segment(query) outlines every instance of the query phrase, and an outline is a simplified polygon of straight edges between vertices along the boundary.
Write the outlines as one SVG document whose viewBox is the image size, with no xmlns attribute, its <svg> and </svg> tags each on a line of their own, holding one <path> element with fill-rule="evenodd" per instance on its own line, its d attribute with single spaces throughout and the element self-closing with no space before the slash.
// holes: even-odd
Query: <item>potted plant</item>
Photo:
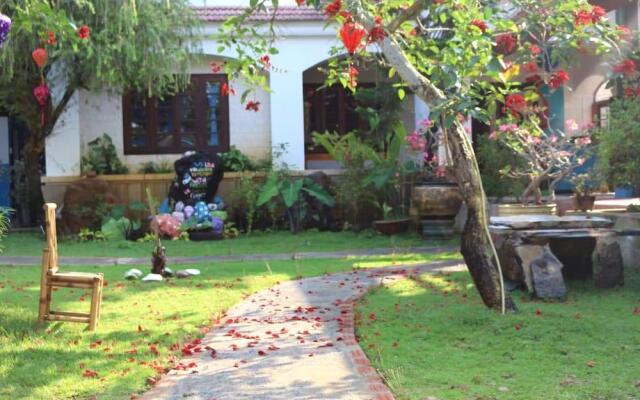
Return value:
<svg viewBox="0 0 640 400">
<path fill-rule="evenodd" d="M 462 198 L 457 184 L 451 177 L 449 170 L 449 162 L 437 156 L 440 151 L 447 154 L 442 138 L 441 131 L 436 128 L 431 120 L 427 119 L 422 121 L 419 128 L 405 138 L 407 153 L 411 155 L 418 168 L 418 177 L 416 183 L 411 190 L 411 214 L 419 220 L 422 233 L 424 237 L 437 238 L 451 238 L 454 233 L 453 227 L 455 218 L 459 211 L 462 203 Z"/>
<path fill-rule="evenodd" d="M 497 128 L 490 134 L 489 139 L 498 140 L 525 162 L 515 167 L 508 165 L 502 169 L 502 173 L 513 178 L 526 178 L 527 184 L 520 196 L 520 204 L 498 204 L 498 215 L 539 214 L 553 214 L 555 210 L 555 187 L 564 180 L 579 166 L 583 165 L 588 158 L 591 151 L 590 127 L 586 127 L 581 131 L 574 121 L 567 120 L 567 130 L 571 135 L 559 130 L 545 130 L 541 129 L 535 115 L 527 116 L 526 111 L 520 110 L 524 115 L 517 118 L 510 116 L 498 121 Z M 541 186 L 548 182 L 549 199 L 543 199 Z"/>
<path fill-rule="evenodd" d="M 597 179 L 586 173 L 582 173 L 573 175 L 570 180 L 573 186 L 573 190 L 574 194 L 573 198 L 574 208 L 585 212 L 593 210 L 595 203 L 596 197 L 593 193 L 599 186 Z"/>
</svg>

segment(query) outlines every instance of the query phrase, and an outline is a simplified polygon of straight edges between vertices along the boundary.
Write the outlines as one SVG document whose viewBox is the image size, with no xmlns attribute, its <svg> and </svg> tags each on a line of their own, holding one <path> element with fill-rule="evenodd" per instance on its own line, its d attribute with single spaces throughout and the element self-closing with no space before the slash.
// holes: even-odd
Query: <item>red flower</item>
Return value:
<svg viewBox="0 0 640 400">
<path fill-rule="evenodd" d="M 631 97 L 635 96 L 635 90 L 631 87 L 627 87 L 624 89 L 624 93 L 626 97 Z"/>
<path fill-rule="evenodd" d="M 586 10 L 580 10 L 582 11 L 574 12 L 574 21 L 577 26 L 585 25 L 589 25 L 593 22 L 593 18 L 591 12 Z"/>
<path fill-rule="evenodd" d="M 594 6 L 592 9 L 591 14 L 591 18 L 593 23 L 596 23 L 600 21 L 607 13 L 605 9 L 599 6 Z"/>
<path fill-rule="evenodd" d="M 355 88 L 357 85 L 357 78 L 359 74 L 359 72 L 355 67 L 351 66 L 349 68 L 349 86 L 353 88 Z"/>
<path fill-rule="evenodd" d="M 620 39 L 626 41 L 630 41 L 632 38 L 632 31 L 627 26 L 623 25 L 618 25 L 617 28 Z"/>
<path fill-rule="evenodd" d="M 216 74 L 220 72 L 221 72 L 223 66 L 222 63 L 214 61 L 215 62 L 211 62 L 210 66 L 213 73 Z"/>
<path fill-rule="evenodd" d="M 341 0 L 334 0 L 332 3 L 328 4 L 325 8 L 325 14 L 331 17 L 335 17 L 340 11 L 342 7 L 342 5 Z"/>
<path fill-rule="evenodd" d="M 271 67 L 271 63 L 269 55 L 264 55 L 260 57 L 259 61 L 263 64 L 266 69 L 268 69 Z"/>
<path fill-rule="evenodd" d="M 255 112 L 258 112 L 260 108 L 261 103 L 259 101 L 255 101 L 251 100 L 249 101 L 248 101 L 245 108 L 247 111 L 251 110 Z"/>
<path fill-rule="evenodd" d="M 384 30 L 384 27 L 382 23 L 382 19 L 378 16 L 376 16 L 375 19 L 375 24 L 371 29 L 369 32 L 368 40 L 370 43 L 377 42 L 384 40 L 386 34 Z"/>
<path fill-rule="evenodd" d="M 636 70 L 636 64 L 633 60 L 627 59 L 613 67 L 613 72 L 616 73 L 623 73 L 621 74 L 629 75 L 633 74 Z"/>
<path fill-rule="evenodd" d="M 98 375 L 97 372 L 90 369 L 85 369 L 82 375 L 83 377 L 90 378 L 97 378 Z"/>
<path fill-rule="evenodd" d="M 235 89 L 229 87 L 229 86 L 226 82 L 222 84 L 221 89 L 221 96 L 228 96 L 229 94 L 233 95 L 237 94 L 236 93 Z"/>
<path fill-rule="evenodd" d="M 521 325 L 519 324 L 515 324 L 514 327 L 516 331 L 519 331 L 521 329 Z"/>
<path fill-rule="evenodd" d="M 528 77 L 525 80 L 526 83 L 532 84 L 538 87 L 542 86 L 544 82 L 543 82 L 542 78 L 539 74 L 535 74 Z"/>
<path fill-rule="evenodd" d="M 296 4 L 299 6 L 301 6 L 305 4 L 305 0 L 296 0 Z"/>
<path fill-rule="evenodd" d="M 36 48 L 32 53 L 32 57 L 34 61 L 39 68 L 43 68 L 46 63 L 48 54 L 45 48 Z"/>
<path fill-rule="evenodd" d="M 57 41 L 55 32 L 51 31 L 48 31 L 47 34 L 47 38 L 46 43 L 52 46 L 56 44 Z"/>
<path fill-rule="evenodd" d="M 505 55 L 510 55 L 515 51 L 517 42 L 514 34 L 510 33 L 504 33 L 496 36 L 496 49 L 498 53 Z"/>
<path fill-rule="evenodd" d="M 471 25 L 476 27 L 478 28 L 484 33 L 486 32 L 488 28 L 487 24 L 483 20 L 479 19 L 475 19 L 471 21 Z"/>
<path fill-rule="evenodd" d="M 542 52 L 542 51 L 539 46 L 535 45 L 536 44 L 531 44 L 529 47 L 529 49 L 531 53 L 533 56 L 537 56 L 541 54 Z"/>
<path fill-rule="evenodd" d="M 90 35 L 90 28 L 86 25 L 82 25 L 78 30 L 78 34 L 81 39 L 88 39 Z"/>
<path fill-rule="evenodd" d="M 564 83 L 568 82 L 570 78 L 568 73 L 564 70 L 559 70 L 554 73 L 553 73 L 549 79 L 549 80 L 548 84 L 551 88 L 556 89 L 563 85 Z"/>
<path fill-rule="evenodd" d="M 507 96 L 505 103 L 506 107 L 511 110 L 519 113 L 524 111 L 527 105 L 526 101 L 523 95 L 518 93 L 512 94 Z"/>
<path fill-rule="evenodd" d="M 340 31 L 340 36 L 343 43 L 349 54 L 353 55 L 361 44 L 362 40 L 366 33 L 366 30 L 360 25 L 356 23 L 350 22 L 346 22 L 343 26 Z"/>
<path fill-rule="evenodd" d="M 538 71 L 538 67 L 537 63 L 532 61 L 533 62 L 529 62 L 522 65 L 522 70 L 526 73 L 534 74 L 535 73 Z"/>
</svg>

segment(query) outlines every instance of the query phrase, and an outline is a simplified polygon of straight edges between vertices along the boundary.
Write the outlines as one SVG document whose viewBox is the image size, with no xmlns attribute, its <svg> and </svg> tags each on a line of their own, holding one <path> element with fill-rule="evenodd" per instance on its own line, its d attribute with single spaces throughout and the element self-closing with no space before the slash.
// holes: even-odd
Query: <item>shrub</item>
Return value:
<svg viewBox="0 0 640 400">
<path fill-rule="evenodd" d="M 621 98 L 611 101 L 608 122 L 608 126 L 598 130 L 597 137 L 599 142 L 597 167 L 608 182 L 618 187 L 633 186 L 640 184 L 640 147 L 640 126 L 638 122 L 640 118 L 640 100 L 633 98 Z"/>
<path fill-rule="evenodd" d="M 525 187 L 525 181 L 507 176 L 508 169 L 520 168 L 524 162 L 522 158 L 518 157 L 511 151 L 498 141 L 492 140 L 486 136 L 481 136 L 478 141 L 477 156 L 485 191 L 488 196 L 500 198 L 507 196 L 515 196 L 521 194 Z"/>
<path fill-rule="evenodd" d="M 128 172 L 128 168 L 120 161 L 115 147 L 110 136 L 106 133 L 102 136 L 88 143 L 88 151 L 81 161 L 81 169 L 83 173 L 93 171 L 97 174 L 125 174 Z"/>
<path fill-rule="evenodd" d="M 9 223 L 10 223 L 9 219 L 10 209 L 6 208 L 0 207 L 0 253 L 2 253 L 3 249 L 2 245 L 1 244 L 2 240 L 7 234 L 9 227 Z"/>
</svg>

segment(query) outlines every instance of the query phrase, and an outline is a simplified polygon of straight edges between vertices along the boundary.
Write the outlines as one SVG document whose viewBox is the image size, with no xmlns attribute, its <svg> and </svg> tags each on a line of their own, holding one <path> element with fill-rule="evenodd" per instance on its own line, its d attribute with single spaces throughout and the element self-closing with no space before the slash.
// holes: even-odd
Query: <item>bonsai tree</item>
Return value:
<svg viewBox="0 0 640 400">
<path fill-rule="evenodd" d="M 533 195 L 535 204 L 542 204 L 541 184 L 548 182 L 551 199 L 555 199 L 555 188 L 558 183 L 566 178 L 579 166 L 584 164 L 591 151 L 590 147 L 591 141 L 588 130 L 582 133 L 586 136 L 571 137 L 560 131 L 550 133 L 541 129 L 538 124 L 527 121 L 516 120 L 515 122 L 504 121 L 499 125 L 498 129 L 490 134 L 489 139 L 498 140 L 524 161 L 515 166 L 507 165 L 501 169 L 501 173 L 513 178 L 525 178 L 528 182 L 520 197 L 523 204 L 527 204 L 529 198 Z"/>
<path fill-rule="evenodd" d="M 600 54 L 617 48 L 622 36 L 605 17 L 606 11 L 583 0 L 512 0 L 507 8 L 502 1 L 450 0 L 399 0 L 387 1 L 365 0 L 299 0 L 296 4 L 322 9 L 338 33 L 340 42 L 332 54 L 347 54 L 347 58 L 336 58 L 330 64 L 326 84 L 338 83 L 357 91 L 358 68 L 362 60 L 375 60 L 390 70 L 389 75 L 398 79 L 397 95 L 402 99 L 409 90 L 431 107 L 431 119 L 440 121 L 452 160 L 453 171 L 468 209 L 468 216 L 461 242 L 461 251 L 476 285 L 486 305 L 504 310 L 516 308 L 509 296 L 504 293 L 499 263 L 489 232 L 482 182 L 470 138 L 463 125 L 463 120 L 470 116 L 489 123 L 511 94 L 520 92 L 522 87 L 513 66 L 527 65 L 530 70 L 537 69 L 537 82 L 558 88 L 568 81 L 566 66 L 578 50 Z M 220 48 L 236 48 L 239 60 L 226 66 L 228 73 L 245 76 L 250 83 L 256 83 L 266 55 L 277 52 L 273 45 L 277 29 L 258 29 L 250 17 L 255 13 L 276 12 L 278 1 L 254 0 L 243 15 L 231 18 L 223 26 L 219 36 Z M 276 18 L 268 19 L 272 25 Z"/>
<path fill-rule="evenodd" d="M 12 19 L 13 26 L 0 52 L 0 108 L 6 111 L 27 129 L 27 137 L 23 155 L 25 180 L 29 198 L 19 200 L 22 206 L 30 208 L 32 217 L 40 214 L 42 199 L 40 180 L 40 160 L 44 151 L 44 139 L 50 135 L 75 93 L 80 89 L 97 90 L 108 88 L 120 92 L 130 89 L 144 91 L 151 96 L 176 91 L 188 83 L 187 73 L 193 53 L 197 53 L 200 25 L 188 0 L 5 0 L 0 5 L 0 11 Z"/>
</svg>

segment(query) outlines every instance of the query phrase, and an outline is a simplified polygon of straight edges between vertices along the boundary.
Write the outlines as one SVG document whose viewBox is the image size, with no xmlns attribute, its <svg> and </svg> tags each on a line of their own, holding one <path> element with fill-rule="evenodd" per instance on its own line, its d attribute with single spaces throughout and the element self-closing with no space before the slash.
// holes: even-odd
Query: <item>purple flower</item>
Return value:
<svg viewBox="0 0 640 400">
<path fill-rule="evenodd" d="M 6 39 L 10 30 L 12 24 L 11 19 L 7 16 L 1 13 L 0 14 L 0 48 Z"/>
</svg>

